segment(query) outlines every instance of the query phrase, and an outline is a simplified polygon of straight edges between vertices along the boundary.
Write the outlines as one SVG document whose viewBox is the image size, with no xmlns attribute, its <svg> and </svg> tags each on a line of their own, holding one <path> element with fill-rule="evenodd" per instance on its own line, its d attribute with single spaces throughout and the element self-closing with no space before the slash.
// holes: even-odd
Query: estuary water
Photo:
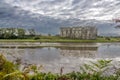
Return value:
<svg viewBox="0 0 120 80">
<path fill-rule="evenodd" d="M 26 42 L 22 43 L 0 43 L 0 53 L 6 56 L 8 60 L 15 62 L 16 60 L 20 60 L 21 65 L 23 66 L 27 64 L 34 64 L 43 67 L 41 71 L 46 72 L 59 72 L 61 67 L 64 67 L 64 72 L 78 71 L 79 70 L 81 65 L 90 61 L 95 61 L 99 59 L 110 59 L 114 61 L 120 61 L 120 43 L 38 43 L 40 42 L 33 43 Z"/>
</svg>

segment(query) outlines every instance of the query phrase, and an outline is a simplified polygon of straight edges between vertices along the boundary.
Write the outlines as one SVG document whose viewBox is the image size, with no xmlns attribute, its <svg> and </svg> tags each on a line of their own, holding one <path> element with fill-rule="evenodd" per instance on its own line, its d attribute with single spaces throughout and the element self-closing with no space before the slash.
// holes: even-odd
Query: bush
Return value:
<svg viewBox="0 0 120 80">
<path fill-rule="evenodd" d="M 110 37 L 106 37 L 105 40 L 111 40 Z"/>
<path fill-rule="evenodd" d="M 40 39 L 40 37 L 35 37 L 32 39 L 36 40 Z"/>
</svg>

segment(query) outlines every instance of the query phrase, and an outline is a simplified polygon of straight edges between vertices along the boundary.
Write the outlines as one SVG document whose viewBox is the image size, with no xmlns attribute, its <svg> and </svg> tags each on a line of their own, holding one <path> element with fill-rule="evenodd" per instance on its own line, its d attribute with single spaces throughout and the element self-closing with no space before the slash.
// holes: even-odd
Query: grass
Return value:
<svg viewBox="0 0 120 80">
<path fill-rule="evenodd" d="M 85 64 L 82 66 L 80 66 L 80 71 L 76 72 L 75 71 L 65 74 L 61 73 L 63 72 L 61 69 L 60 73 L 54 74 L 56 73 L 52 73 L 50 72 L 46 73 L 38 71 L 38 68 L 36 65 L 30 65 L 26 68 L 24 68 L 21 72 L 18 67 L 19 67 L 20 64 L 14 64 L 11 62 L 7 61 L 5 57 L 2 55 L 0 55 L 0 80 L 119 80 L 120 76 L 120 70 L 118 69 L 116 69 L 114 75 L 104 75 L 104 72 L 108 70 L 111 65 L 110 63 L 113 61 L 109 60 L 99 60 L 96 62 L 90 62 L 90 64 Z M 30 72 L 33 72 L 33 74 L 30 74 Z M 39 68 L 40 69 L 41 69 L 41 65 Z"/>
<path fill-rule="evenodd" d="M 27 39 L 0 39 L 0 42 L 46 42 L 57 43 L 55 42 L 64 43 L 93 43 L 100 42 L 98 43 L 111 42 L 120 42 L 120 38 L 108 38 L 110 39 L 102 38 L 98 37 L 97 39 L 93 40 L 86 40 L 74 39 L 64 38 L 52 36 L 43 36 L 39 37 L 39 39 L 35 39 L 31 38 Z"/>
</svg>

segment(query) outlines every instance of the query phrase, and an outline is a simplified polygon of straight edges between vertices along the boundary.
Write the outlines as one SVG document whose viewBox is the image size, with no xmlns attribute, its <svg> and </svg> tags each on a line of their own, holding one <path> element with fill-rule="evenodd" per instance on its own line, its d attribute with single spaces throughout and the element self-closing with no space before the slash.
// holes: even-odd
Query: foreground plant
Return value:
<svg viewBox="0 0 120 80">
<path fill-rule="evenodd" d="M 16 65 L 11 62 L 7 61 L 5 57 L 2 55 L 0 55 L 0 80 L 30 80 L 28 79 L 27 79 L 27 75 L 20 71 L 19 70 L 17 66 L 18 65 Z"/>
<path fill-rule="evenodd" d="M 90 62 L 90 64 L 85 64 L 79 68 L 81 69 L 79 70 L 83 71 L 79 74 L 83 75 L 81 77 L 83 80 L 84 78 L 88 80 L 116 80 L 117 76 L 110 75 L 108 76 L 103 74 L 110 68 L 108 67 L 112 64 L 110 64 L 112 60 L 99 60 L 96 62 Z"/>
<path fill-rule="evenodd" d="M 99 60 L 96 62 L 91 62 L 88 64 L 84 64 L 84 65 L 80 67 L 80 71 L 78 72 L 74 72 L 74 71 L 70 73 L 64 74 L 54 74 L 50 72 L 48 73 L 39 72 L 39 68 L 35 65 L 30 65 L 26 68 L 22 70 L 24 71 L 20 71 L 18 68 L 18 64 L 14 64 L 11 62 L 7 61 L 5 57 L 2 55 L 0 55 L 0 80 L 119 80 L 120 78 L 119 79 L 120 73 L 120 69 L 116 69 L 115 75 L 110 75 L 108 76 L 104 75 L 104 71 L 105 73 L 109 68 L 109 66 L 111 66 L 110 62 L 111 64 L 112 60 Z M 34 74 L 29 74 L 32 72 Z M 41 69 L 41 66 L 40 67 Z"/>
</svg>

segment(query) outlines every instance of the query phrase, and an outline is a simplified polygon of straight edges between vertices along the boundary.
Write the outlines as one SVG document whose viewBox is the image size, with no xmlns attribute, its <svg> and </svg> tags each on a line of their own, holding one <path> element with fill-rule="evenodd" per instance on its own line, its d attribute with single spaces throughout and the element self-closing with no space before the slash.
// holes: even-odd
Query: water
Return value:
<svg viewBox="0 0 120 80">
<path fill-rule="evenodd" d="M 80 66 L 81 65 L 90 61 L 94 61 L 98 59 L 111 59 L 115 61 L 120 61 L 120 43 L 0 43 L 1 46 L 10 46 L 7 48 L 0 48 L 0 53 L 4 54 L 7 58 L 9 60 L 14 61 L 18 59 L 20 59 L 22 65 L 29 64 L 35 64 L 39 66 L 42 65 L 43 67 L 42 71 L 49 72 L 49 71 L 54 72 L 59 72 L 61 67 L 64 67 L 64 72 L 69 72 L 75 70 L 73 71 L 78 71 Z M 44 47 L 36 48 L 38 47 L 26 48 L 18 48 L 18 46 L 42 46 Z M 16 46 L 13 48 L 11 48 L 11 46 Z"/>
</svg>

